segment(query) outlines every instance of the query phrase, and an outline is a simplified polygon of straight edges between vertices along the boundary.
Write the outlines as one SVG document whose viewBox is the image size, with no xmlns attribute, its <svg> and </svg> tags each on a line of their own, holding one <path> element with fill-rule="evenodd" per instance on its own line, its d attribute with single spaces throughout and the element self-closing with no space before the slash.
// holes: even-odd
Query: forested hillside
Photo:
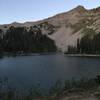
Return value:
<svg viewBox="0 0 100 100">
<path fill-rule="evenodd" d="M 5 32 L 2 30 L 0 30 L 0 51 L 1 53 L 5 52 L 12 53 L 32 53 L 47 52 L 54 52 L 56 51 L 56 47 L 54 41 L 45 35 L 42 34 L 40 29 L 36 26 L 31 26 L 29 30 L 25 30 L 27 29 L 24 27 L 16 27 L 12 26 Z"/>
</svg>

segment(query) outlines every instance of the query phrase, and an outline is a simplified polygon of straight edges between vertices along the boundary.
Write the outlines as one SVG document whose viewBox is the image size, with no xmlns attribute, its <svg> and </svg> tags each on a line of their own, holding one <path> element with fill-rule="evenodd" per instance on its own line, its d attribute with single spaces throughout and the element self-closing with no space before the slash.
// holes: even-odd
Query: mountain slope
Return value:
<svg viewBox="0 0 100 100">
<path fill-rule="evenodd" d="M 56 15 L 47 19 L 41 20 L 42 21 L 33 22 L 19 23 L 15 22 L 11 24 L 4 25 L 0 25 L 0 29 L 4 30 L 5 32 L 10 26 L 19 27 L 26 27 L 27 31 L 31 26 L 37 25 L 36 26 L 40 28 L 42 32 L 42 34 L 46 34 L 47 35 L 52 39 L 54 40 L 59 50 L 64 52 L 67 51 L 69 45 L 74 46 L 76 46 L 77 42 L 77 38 L 78 39 L 82 38 L 85 34 L 89 34 L 86 32 L 90 30 L 94 31 L 94 35 L 95 34 L 100 32 L 100 9 L 99 7 L 95 9 L 88 10 L 81 6 L 79 6 L 75 8 L 70 11 Z M 92 33 L 91 34 L 92 36 Z"/>
</svg>

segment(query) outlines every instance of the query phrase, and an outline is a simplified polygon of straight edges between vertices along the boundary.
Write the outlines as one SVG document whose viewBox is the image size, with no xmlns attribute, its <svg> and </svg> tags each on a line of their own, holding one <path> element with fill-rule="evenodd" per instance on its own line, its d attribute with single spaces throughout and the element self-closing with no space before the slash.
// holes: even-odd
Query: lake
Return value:
<svg viewBox="0 0 100 100">
<path fill-rule="evenodd" d="M 100 75 L 100 58 L 94 57 L 68 57 L 67 55 L 61 54 L 52 54 L 48 55 L 43 55 L 29 56 L 25 56 L 9 57 L 5 57 L 1 59 L 0 60 L 0 77 L 8 77 L 9 81 L 12 86 L 15 86 L 20 87 L 25 89 L 30 87 L 34 84 L 40 84 L 42 88 L 46 89 L 50 88 L 57 80 L 65 81 L 63 80 L 69 80 L 73 78 L 81 78 L 83 77 L 88 78 L 92 78 L 96 76 L 96 75 Z"/>
</svg>

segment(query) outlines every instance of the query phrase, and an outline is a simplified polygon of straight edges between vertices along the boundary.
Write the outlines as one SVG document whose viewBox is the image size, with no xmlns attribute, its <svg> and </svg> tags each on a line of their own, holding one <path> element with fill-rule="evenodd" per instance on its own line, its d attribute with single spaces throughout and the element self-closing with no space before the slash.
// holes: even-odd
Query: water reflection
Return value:
<svg viewBox="0 0 100 100">
<path fill-rule="evenodd" d="M 0 76 L 7 76 L 12 83 L 12 84 L 17 85 L 21 87 L 28 87 L 34 84 L 40 83 L 43 88 L 48 88 L 58 80 L 66 80 L 74 78 L 87 77 L 94 77 L 98 74 L 100 74 L 100 60 L 99 58 L 95 58 L 79 57 L 68 57 L 65 55 L 57 54 L 53 54 L 55 55 L 48 55 L 32 56 L 28 56 L 12 57 L 5 57 L 2 59 L 0 59 Z"/>
</svg>

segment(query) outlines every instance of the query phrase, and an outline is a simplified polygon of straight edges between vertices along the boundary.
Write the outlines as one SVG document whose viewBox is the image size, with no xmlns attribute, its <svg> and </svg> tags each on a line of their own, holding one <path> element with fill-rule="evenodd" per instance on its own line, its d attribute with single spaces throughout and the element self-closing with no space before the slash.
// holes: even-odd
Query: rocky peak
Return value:
<svg viewBox="0 0 100 100">
<path fill-rule="evenodd" d="M 80 6 L 78 6 L 72 10 L 75 11 L 81 12 L 88 11 L 83 7 L 85 6 L 78 5 Z"/>
<path fill-rule="evenodd" d="M 42 33 L 47 35 L 52 39 L 54 40 L 58 48 L 62 51 L 65 51 L 69 48 L 66 48 L 70 45 L 71 46 L 76 46 L 77 39 L 81 39 L 86 33 L 88 31 L 93 30 L 94 34 L 96 33 L 94 32 L 99 33 L 100 31 L 100 7 L 88 10 L 84 8 L 85 7 L 79 5 L 75 8 L 67 12 L 61 13 L 49 18 L 39 21 L 35 22 L 31 22 L 19 23 L 15 22 L 11 24 L 0 25 L 0 29 L 4 30 L 5 32 L 10 26 L 21 27 L 25 27 L 29 29 L 31 29 L 29 28 L 35 25 L 39 27 L 41 29 Z"/>
<path fill-rule="evenodd" d="M 80 5 L 75 8 L 77 9 L 85 9 L 84 6 L 83 6 Z"/>
</svg>

